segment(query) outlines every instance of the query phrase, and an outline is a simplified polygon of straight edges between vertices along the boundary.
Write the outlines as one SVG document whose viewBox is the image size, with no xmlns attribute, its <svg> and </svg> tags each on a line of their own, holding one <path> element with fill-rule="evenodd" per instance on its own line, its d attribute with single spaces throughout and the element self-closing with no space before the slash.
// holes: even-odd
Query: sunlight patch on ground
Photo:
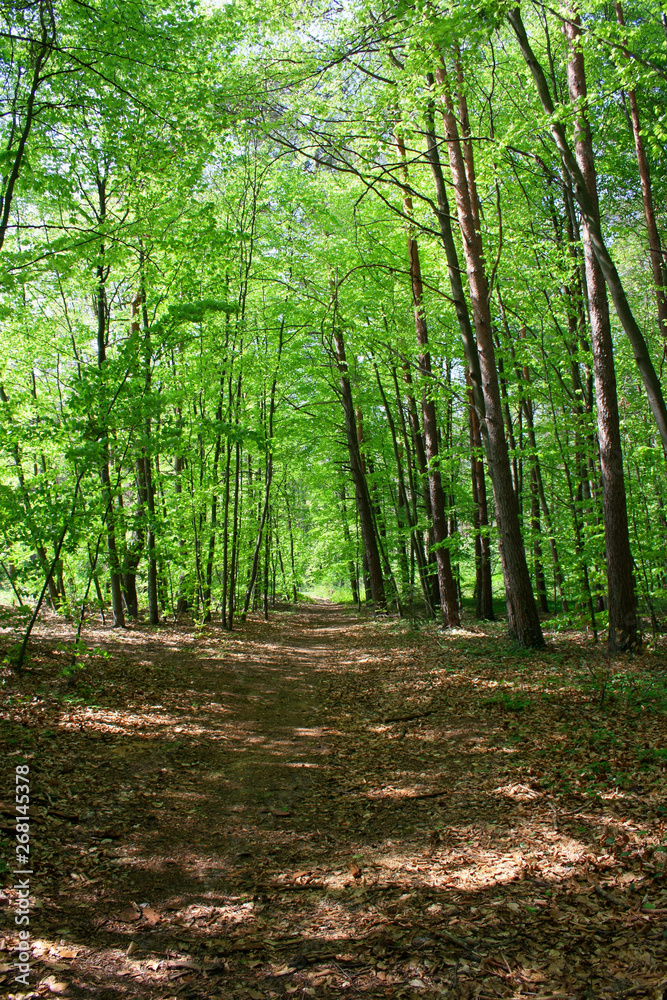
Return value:
<svg viewBox="0 0 667 1000">
<path fill-rule="evenodd" d="M 527 785 L 517 783 L 513 783 L 493 789 L 492 794 L 502 796 L 513 801 L 523 802 L 536 800 L 542 798 L 544 793 L 539 792 Z"/>
<path fill-rule="evenodd" d="M 412 799 L 417 798 L 421 795 L 428 794 L 422 785 L 402 786 L 385 785 L 365 791 L 365 797 L 370 800 L 393 799 Z M 447 791 L 437 792 L 438 795 L 446 795 Z"/>
<path fill-rule="evenodd" d="M 169 715 L 146 712 L 140 715 L 127 712 L 97 711 L 91 708 L 87 708 L 80 712 L 65 711 L 61 713 L 59 723 L 62 729 L 76 729 L 87 728 L 103 733 L 122 735 L 130 734 L 135 735 L 137 730 L 146 730 L 148 726 L 160 731 L 169 726 L 169 732 L 186 732 L 186 727 L 174 725 L 181 719 Z M 200 728 L 199 732 L 205 731 Z"/>
</svg>

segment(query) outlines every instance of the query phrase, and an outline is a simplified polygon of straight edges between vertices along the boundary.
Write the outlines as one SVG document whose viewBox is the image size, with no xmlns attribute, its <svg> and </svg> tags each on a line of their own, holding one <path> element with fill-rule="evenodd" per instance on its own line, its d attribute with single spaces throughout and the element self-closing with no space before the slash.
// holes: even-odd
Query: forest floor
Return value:
<svg viewBox="0 0 667 1000">
<path fill-rule="evenodd" d="M 32 643 L 29 667 L 18 681 L 7 673 L 0 697 L 2 852 L 11 871 L 2 876 L 3 935 L 0 939 L 0 987 L 11 997 L 122 998 L 323 998 L 364 995 L 375 998 L 651 998 L 667 997 L 667 659 L 664 649 L 612 661 L 580 633 L 551 633 L 545 653 L 520 652 L 507 640 L 502 622 L 449 631 L 324 604 L 278 609 L 268 624 L 254 619 L 230 635 L 215 625 L 136 626 L 121 633 L 91 625 L 85 636 L 91 649 L 73 682 L 65 677 L 73 628 L 52 616 L 44 617 Z M 14 769 L 25 760 L 31 769 L 31 987 L 16 984 Z"/>
</svg>

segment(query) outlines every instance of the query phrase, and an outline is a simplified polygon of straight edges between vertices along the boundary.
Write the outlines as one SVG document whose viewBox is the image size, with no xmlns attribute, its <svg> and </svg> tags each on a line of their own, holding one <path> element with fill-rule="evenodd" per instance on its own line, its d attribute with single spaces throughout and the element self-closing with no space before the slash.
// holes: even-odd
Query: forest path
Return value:
<svg viewBox="0 0 667 1000">
<path fill-rule="evenodd" d="M 632 829 L 626 802 L 605 802 L 597 808 L 580 792 L 547 790 L 558 721 L 568 720 L 567 698 L 547 709 L 524 694 L 526 716 L 494 696 L 498 677 L 531 675 L 547 666 L 518 656 L 512 665 L 501 625 L 447 633 L 324 604 L 275 611 L 268 623 L 253 619 L 230 635 L 217 626 L 137 628 L 122 634 L 99 628 L 88 635 L 109 658 L 93 657 L 75 687 L 49 697 L 43 677 L 37 707 L 34 698 L 15 719 L 34 773 L 34 976 L 40 993 L 114 1000 L 134 996 L 258 1000 L 286 996 L 329 998 L 346 992 L 374 997 L 571 997 L 657 997 L 665 946 L 662 930 L 641 909 L 653 892 L 654 921 L 667 911 L 667 896 L 634 858 L 620 860 Z M 33 684 L 61 654 L 47 627 L 38 639 L 44 667 L 34 664 Z M 638 789 L 634 827 L 647 823 L 647 790 Z M 619 845 L 600 848 L 601 835 L 620 832 Z"/>
</svg>

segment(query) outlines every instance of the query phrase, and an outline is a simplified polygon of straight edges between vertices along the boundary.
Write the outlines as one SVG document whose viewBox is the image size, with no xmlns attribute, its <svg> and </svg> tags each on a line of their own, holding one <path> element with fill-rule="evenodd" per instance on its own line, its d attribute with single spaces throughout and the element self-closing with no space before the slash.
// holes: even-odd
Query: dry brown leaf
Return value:
<svg viewBox="0 0 667 1000">
<path fill-rule="evenodd" d="M 131 902 L 129 906 L 117 915 L 117 919 L 121 922 L 133 922 L 137 921 L 141 918 L 142 912 L 135 902 Z"/>
<path fill-rule="evenodd" d="M 68 984 L 59 980 L 54 976 L 49 976 L 41 981 L 40 985 L 47 987 L 50 992 L 58 994 L 64 993 L 68 989 Z"/>
<path fill-rule="evenodd" d="M 148 926 L 154 926 L 159 922 L 161 918 L 159 914 L 154 910 L 150 907 L 147 906 L 142 909 L 142 916 Z"/>
</svg>

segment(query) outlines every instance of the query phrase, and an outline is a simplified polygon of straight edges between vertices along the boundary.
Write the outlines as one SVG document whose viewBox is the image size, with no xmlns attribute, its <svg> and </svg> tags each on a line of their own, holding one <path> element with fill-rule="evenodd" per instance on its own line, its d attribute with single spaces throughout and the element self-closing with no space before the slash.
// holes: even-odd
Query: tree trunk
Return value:
<svg viewBox="0 0 667 1000">
<path fill-rule="evenodd" d="M 487 530 L 489 525 L 484 467 L 480 453 L 482 446 L 488 452 L 488 433 L 486 429 L 484 397 L 478 352 L 462 281 L 460 264 L 450 222 L 451 215 L 432 116 L 432 107 L 428 108 L 426 133 L 427 155 L 433 175 L 437 206 L 436 214 L 446 255 L 451 290 L 467 363 L 467 380 L 469 384 L 471 459 L 471 473 L 473 480 L 473 494 L 476 506 L 475 522 L 476 580 L 477 618 L 493 620 L 490 538 Z M 465 149 L 472 168 L 472 146 L 466 142 Z M 427 73 L 427 83 L 432 86 L 435 78 Z"/>
<path fill-rule="evenodd" d="M 229 580 L 229 594 L 226 627 L 231 631 L 233 627 L 236 593 L 236 584 L 239 549 L 239 526 L 241 475 L 241 447 L 238 440 L 235 445 L 234 501 L 233 506 L 232 529 L 231 550 Z M 239 386 L 241 377 L 239 376 Z"/>
<path fill-rule="evenodd" d="M 292 594 L 294 603 L 298 603 L 298 587 L 296 570 L 293 527 L 288 495 L 285 489 L 285 501 L 288 525 L 288 529 L 290 544 L 290 564 L 292 580 Z"/>
<path fill-rule="evenodd" d="M 230 494 L 231 470 L 232 441 L 229 437 L 226 447 L 225 480 L 223 510 L 223 562 L 221 608 L 221 614 L 223 627 L 227 627 L 227 593 L 229 573 L 229 516 Z"/>
<path fill-rule="evenodd" d="M 277 384 L 277 367 L 273 377 L 270 393 L 267 426 L 267 443 L 265 477 L 265 490 L 260 523 L 252 563 L 250 577 L 245 597 L 241 620 L 245 621 L 248 611 L 258 571 L 263 534 L 266 525 L 273 474 L 273 458 L 272 454 L 273 440 L 273 427 L 276 404 L 275 400 Z M 284 317 L 280 325 L 278 350 L 276 364 L 280 364 L 283 343 Z"/>
<path fill-rule="evenodd" d="M 352 542 L 347 521 L 347 514 L 345 490 L 343 485 L 341 492 L 341 514 L 344 540 L 347 549 L 352 551 Z M 359 603 L 359 592 L 358 585 L 357 570 L 354 558 L 350 557 L 348 561 L 348 568 L 349 578 L 353 601 L 357 606 Z"/>
<path fill-rule="evenodd" d="M 269 618 L 269 589 L 270 567 L 271 533 L 272 535 L 271 518 L 271 507 L 269 510 L 267 527 L 265 532 L 264 551 L 263 598 L 263 617 L 266 622 Z"/>
<path fill-rule="evenodd" d="M 211 500 L 211 520 L 206 567 L 206 577 L 204 599 L 204 621 L 211 621 L 212 582 L 218 519 L 218 473 L 222 448 L 222 434 L 220 428 L 223 411 L 224 387 L 224 376 L 220 378 L 220 392 L 216 414 L 218 429 L 216 434 L 214 456 L 211 475 L 213 484 L 213 494 Z M 228 503 L 229 481 L 227 480 L 225 520 L 228 512 Z M 223 599 L 223 617 L 224 615 L 224 597 Z M 225 522 L 224 531 L 228 527 Z"/>
<path fill-rule="evenodd" d="M 476 228 L 470 195 L 470 182 L 466 174 L 458 129 L 449 93 L 446 73 L 442 65 L 436 72 L 437 79 L 445 88 L 442 110 L 448 151 L 456 198 L 458 219 L 462 235 L 475 329 L 484 403 L 487 458 L 493 486 L 500 542 L 499 546 L 505 586 L 510 635 L 522 646 L 543 648 L 544 641 L 532 588 L 521 531 L 516 495 L 513 486 L 507 444 L 504 433 L 503 414 L 494 347 L 489 300 L 489 290 L 480 235 Z"/>
<path fill-rule="evenodd" d="M 428 549 L 425 549 L 423 535 L 419 527 L 418 490 L 415 484 L 415 476 L 421 477 L 421 471 L 414 468 L 414 460 L 413 456 L 414 442 L 409 434 L 405 418 L 404 406 L 395 367 L 391 365 L 391 372 L 394 385 L 396 402 L 401 431 L 401 436 L 406 457 L 404 467 L 407 474 L 406 506 L 408 520 L 411 526 L 411 542 L 410 585 L 413 586 L 414 578 L 414 564 L 416 560 L 423 595 L 427 611 L 431 617 L 435 615 L 434 607 L 439 604 L 439 596 L 437 592 L 437 572 L 428 557 Z M 416 404 L 409 393 L 409 404 L 416 415 Z M 418 437 L 423 450 L 422 438 L 417 427 Z M 406 378 L 407 385 L 412 383 Z M 430 501 L 426 489 L 426 498 Z"/>
<path fill-rule="evenodd" d="M 362 473 L 367 483 L 379 553 L 381 560 L 385 585 L 385 600 L 388 585 L 390 584 L 398 611 L 401 615 L 400 599 L 389 562 L 386 544 L 387 536 L 386 525 L 381 504 L 378 498 L 374 472 L 374 462 L 364 448 L 363 414 L 358 404 L 355 408 L 355 415 Z"/>
<path fill-rule="evenodd" d="M 149 448 L 151 437 L 151 417 L 147 416 L 144 429 L 146 443 L 142 449 L 143 476 L 145 487 L 146 508 L 148 517 L 147 535 L 148 557 L 148 578 L 147 582 L 149 621 L 151 625 L 159 624 L 157 560 L 156 553 L 156 528 L 155 493 L 151 458 Z M 141 288 L 138 296 L 133 305 L 133 312 L 141 303 L 144 335 L 143 348 L 146 398 L 150 398 L 151 390 L 151 373 L 152 353 L 149 318 L 147 309 L 145 289 L 142 272 Z M 143 250 L 140 259 L 140 266 L 143 273 Z"/>
<path fill-rule="evenodd" d="M 260 558 L 265 527 L 268 513 L 270 492 L 273 472 L 273 465 L 271 456 L 267 454 L 267 463 L 265 471 L 265 481 L 264 496 L 255 546 L 250 567 L 250 571 L 241 617 L 242 622 L 246 620 L 259 570 Z"/>
<path fill-rule="evenodd" d="M 589 223 L 585 217 L 583 221 L 584 251 L 594 367 L 598 434 L 600 450 L 609 605 L 609 646 L 611 650 L 632 648 L 641 644 L 630 547 L 612 339 L 604 276 L 592 242 Z M 578 166 L 586 182 L 588 197 L 596 215 L 598 210 L 596 174 L 590 126 L 584 110 L 587 96 L 584 61 L 579 44 L 580 28 L 578 15 L 574 15 L 564 24 L 570 51 L 567 69 L 570 98 L 574 106 L 580 109 L 575 122 L 575 149 Z"/>
<path fill-rule="evenodd" d="M 544 488 L 542 473 L 537 450 L 532 403 L 526 395 L 523 402 L 526 418 L 529 443 L 534 460 L 531 466 L 531 490 L 533 501 L 537 498 L 537 511 L 533 508 L 533 517 L 537 521 L 541 509 L 547 528 L 550 548 L 552 559 L 555 584 L 564 614 L 568 612 L 568 604 L 565 594 L 563 576 L 555 538 L 555 533 L 549 507 Z M 528 371 L 524 368 L 524 380 L 528 385 Z"/>
<path fill-rule="evenodd" d="M 132 540 L 127 547 L 125 562 L 124 583 L 124 597 L 128 615 L 133 619 L 137 619 L 139 611 L 139 606 L 136 582 L 136 576 L 138 567 L 144 547 L 145 539 L 144 523 L 145 515 L 145 471 L 142 457 L 136 457 L 136 473 L 137 505 L 135 525 Z"/>
<path fill-rule="evenodd" d="M 356 420 L 345 350 L 344 337 L 338 326 L 334 325 L 333 335 L 339 374 L 340 395 L 344 413 L 346 434 L 351 470 L 369 580 L 371 599 L 376 607 L 383 609 L 386 605 L 385 592 L 380 553 L 376 533 L 368 485 L 364 475 L 358 440 Z"/>
<path fill-rule="evenodd" d="M 279 564 L 283 586 L 283 591 L 285 603 L 289 604 L 290 600 L 290 597 L 285 570 L 283 557 L 280 543 L 280 539 L 276 536 L 276 545 Z"/>
<path fill-rule="evenodd" d="M 404 585 L 406 589 L 411 587 L 410 572 L 405 545 L 406 529 L 411 540 L 414 536 L 416 525 L 412 519 L 405 481 L 404 465 L 398 440 L 393 416 L 385 390 L 381 380 L 377 364 L 374 365 L 377 384 L 383 403 L 392 440 L 393 453 L 396 466 L 397 486 L 397 501 L 396 512 L 399 537 L 399 558 Z"/>
<path fill-rule="evenodd" d="M 495 617 L 493 609 L 491 561 L 487 496 L 484 469 L 482 458 L 482 442 L 478 416 L 473 403 L 469 372 L 465 371 L 468 385 L 469 404 L 468 408 L 471 476 L 474 507 L 475 553 L 476 581 L 475 585 L 476 615 L 477 619 L 493 621 Z"/>
<path fill-rule="evenodd" d="M 416 470 L 421 486 L 422 500 L 428 527 L 424 534 L 421 549 L 428 586 L 425 592 L 426 603 L 434 615 L 441 604 L 437 563 L 434 558 L 434 542 L 433 519 L 427 460 L 424 439 L 421 428 L 413 387 L 412 377 L 409 364 L 405 362 L 403 368 L 405 382 L 408 387 L 407 394 L 407 407 L 415 458 Z M 416 517 L 416 523 L 420 520 Z"/>
<path fill-rule="evenodd" d="M 440 467 L 437 418 L 433 394 L 431 357 L 428 342 L 428 330 L 424 306 L 423 286 L 418 244 L 410 231 L 407 232 L 407 244 L 411 281 L 416 336 L 419 347 L 419 365 L 422 382 L 422 408 L 428 481 L 442 621 L 445 627 L 461 625 L 456 588 L 452 573 L 450 554 L 447 546 L 448 528 Z M 402 139 L 397 132 L 396 142 L 407 183 L 406 153 Z M 413 214 L 412 200 L 405 186 L 403 196 L 406 217 L 411 218 Z"/>
<path fill-rule="evenodd" d="M 152 465 L 150 456 L 146 450 L 143 457 L 147 502 L 149 521 L 147 536 L 148 554 L 148 599 L 149 621 L 151 625 L 159 625 L 158 588 L 158 580 L 156 550 L 155 521 L 155 504 L 154 500 L 155 494 L 152 470 Z"/>
<path fill-rule="evenodd" d="M 550 118 L 550 128 L 565 168 L 572 180 L 575 196 L 586 226 L 587 238 L 599 264 L 610 292 L 619 319 L 630 342 L 635 360 L 640 372 L 650 407 L 656 423 L 664 452 L 667 457 L 667 411 L 660 381 L 655 370 L 645 339 L 631 309 L 619 274 L 603 239 L 597 202 L 591 197 L 587 181 L 582 172 L 581 167 L 567 140 L 564 128 L 557 116 L 543 69 L 535 56 L 529 42 L 518 6 L 508 13 L 508 18 L 517 38 L 526 63 L 531 71 L 543 108 Z M 565 23 L 568 30 L 575 33 L 579 32 L 576 17 Z"/>
<path fill-rule="evenodd" d="M 117 547 L 115 523 L 114 496 L 111 486 L 109 436 L 108 421 L 110 415 L 104 411 L 106 400 L 104 397 L 101 401 L 102 426 L 100 426 L 102 459 L 100 470 L 103 500 L 106 512 L 106 522 L 107 548 L 109 563 L 113 618 L 113 627 L 125 628 L 120 569 Z M 103 371 L 106 365 L 107 310 L 106 289 L 107 268 L 104 261 L 105 247 L 102 241 L 97 272 L 97 342 L 98 368 Z M 106 219 L 106 183 L 104 178 L 98 178 L 99 221 L 102 225 Z"/>
</svg>

